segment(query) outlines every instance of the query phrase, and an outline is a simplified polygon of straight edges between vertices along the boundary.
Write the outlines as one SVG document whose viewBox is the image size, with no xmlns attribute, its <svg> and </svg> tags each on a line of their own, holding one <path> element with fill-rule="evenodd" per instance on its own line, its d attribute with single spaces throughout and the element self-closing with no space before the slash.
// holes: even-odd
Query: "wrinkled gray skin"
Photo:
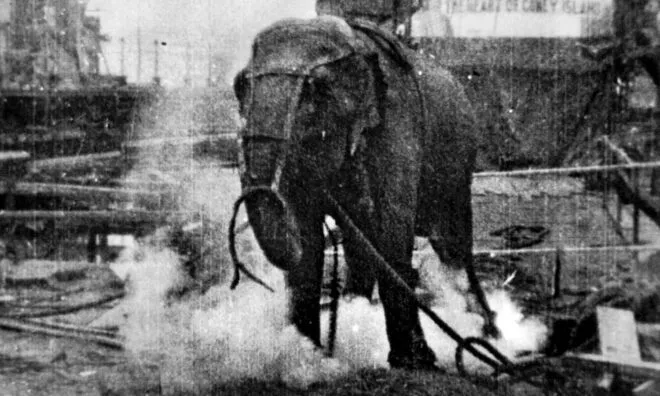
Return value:
<svg viewBox="0 0 660 396">
<path fill-rule="evenodd" d="M 257 35 L 251 64 L 235 79 L 235 89 L 246 125 L 242 133 L 242 151 L 245 167 L 242 177 L 243 188 L 273 183 L 278 153 L 285 153 L 279 189 L 287 205 L 285 210 L 269 194 L 257 194 L 246 202 L 249 219 L 260 245 L 271 262 L 286 271 L 288 285 L 292 290 L 290 319 L 301 332 L 320 345 L 319 305 L 324 251 L 323 219 L 333 211 L 323 203 L 323 189 L 330 191 L 383 256 L 411 286 L 415 286 L 418 276 L 411 263 L 415 235 L 428 236 L 433 247 L 448 266 L 463 268 L 472 265 L 472 223 L 470 185 L 475 155 L 474 116 L 462 88 L 446 71 L 417 58 L 416 68 L 429 111 L 429 129 L 423 127 L 419 94 L 409 73 L 361 32 L 355 33 L 367 48 L 361 54 L 315 68 L 305 80 L 298 104 L 293 106 L 290 136 L 285 131 L 298 76 L 277 73 L 251 78 L 244 73 L 258 69 L 275 71 L 309 63 L 323 56 L 333 36 L 320 34 L 310 41 L 309 37 L 335 26 L 338 22 L 327 18 L 310 22 L 293 21 L 281 22 Z M 378 279 L 379 293 L 385 312 L 388 337 L 391 349 L 389 360 L 393 366 L 416 367 L 431 364 L 434 358 L 424 339 L 414 301 L 385 279 Z M 347 291 L 370 297 L 375 277 L 368 258 L 352 240 L 344 240 L 344 249 L 351 273 Z M 299 26 L 306 32 L 298 34 L 286 24 Z"/>
</svg>

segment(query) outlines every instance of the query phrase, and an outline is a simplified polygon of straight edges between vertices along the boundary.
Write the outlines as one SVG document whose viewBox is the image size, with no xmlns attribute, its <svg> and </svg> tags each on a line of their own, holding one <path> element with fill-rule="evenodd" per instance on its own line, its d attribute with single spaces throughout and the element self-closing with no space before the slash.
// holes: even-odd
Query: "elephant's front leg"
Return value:
<svg viewBox="0 0 660 396">
<path fill-rule="evenodd" d="M 305 211 L 296 215 L 299 224 L 302 242 L 302 256 L 299 264 L 289 270 L 286 275 L 287 283 L 290 295 L 289 318 L 301 333 L 311 339 L 317 346 L 321 346 L 320 331 L 320 304 L 323 270 L 324 248 L 324 239 L 322 225 L 323 216 Z"/>
</svg>

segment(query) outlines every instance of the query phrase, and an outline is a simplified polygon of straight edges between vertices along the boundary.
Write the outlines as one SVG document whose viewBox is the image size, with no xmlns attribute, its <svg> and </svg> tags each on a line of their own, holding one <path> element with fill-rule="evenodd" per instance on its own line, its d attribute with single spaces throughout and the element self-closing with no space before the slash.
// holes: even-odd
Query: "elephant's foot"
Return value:
<svg viewBox="0 0 660 396">
<path fill-rule="evenodd" d="M 484 319 L 484 323 L 481 329 L 481 333 L 483 337 L 495 339 L 499 339 L 501 337 L 501 333 L 499 329 L 496 324 L 496 318 L 497 314 L 491 310 L 486 311 L 481 305 L 475 302 L 472 309 L 468 308 L 468 312 L 473 312 L 478 314 Z"/>
<path fill-rule="evenodd" d="M 482 335 L 487 338 L 498 339 L 501 337 L 501 333 L 499 329 L 496 324 L 496 313 L 492 311 L 484 315 L 485 322 L 482 328 Z"/>
<path fill-rule="evenodd" d="M 491 310 L 488 304 L 483 304 L 478 301 L 477 293 L 474 292 L 473 289 L 469 289 L 467 300 L 467 312 L 470 312 L 478 314 L 485 320 L 481 330 L 482 337 L 497 339 L 501 338 L 501 333 L 496 324 L 496 319 L 497 313 Z"/>
<path fill-rule="evenodd" d="M 378 305 L 380 304 L 380 300 L 377 295 L 371 298 L 370 298 L 355 294 L 345 294 L 341 297 L 345 303 L 350 303 L 354 300 L 359 298 L 363 298 L 367 300 L 371 305 Z"/>
<path fill-rule="evenodd" d="M 436 363 L 436 358 L 434 352 L 430 349 L 425 341 L 422 339 L 414 341 L 412 347 L 408 350 L 396 350 L 400 348 L 391 350 L 388 356 L 388 362 L 391 368 L 395 368 L 411 370 L 417 370 L 436 371 L 440 370 Z"/>
</svg>

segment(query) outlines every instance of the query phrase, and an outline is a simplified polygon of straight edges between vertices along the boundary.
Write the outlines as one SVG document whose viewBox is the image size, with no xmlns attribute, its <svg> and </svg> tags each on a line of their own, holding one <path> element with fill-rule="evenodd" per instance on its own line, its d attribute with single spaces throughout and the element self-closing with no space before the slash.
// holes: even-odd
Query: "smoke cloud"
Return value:
<svg viewBox="0 0 660 396">
<path fill-rule="evenodd" d="M 128 273 L 131 293 L 126 303 L 127 320 L 122 327 L 129 349 L 140 362 L 160 365 L 162 386 L 166 393 L 173 394 L 184 391 L 197 393 L 211 390 L 215 384 L 253 378 L 268 381 L 283 381 L 290 387 L 305 389 L 315 383 L 335 379 L 359 368 L 388 367 L 386 359 L 389 350 L 382 306 L 372 304 L 365 299 L 341 300 L 340 305 L 335 358 L 328 358 L 287 323 L 287 297 L 283 274 L 269 264 L 257 250 L 240 254 L 278 292 L 274 294 L 255 284 L 244 280 L 234 292 L 225 284 L 214 287 L 205 295 L 165 305 L 166 291 L 182 279 L 177 255 L 168 250 L 142 246 L 135 252 L 125 255 L 124 260 L 134 263 Z M 537 350 L 545 337 L 546 329 L 538 320 L 523 317 L 520 310 L 503 291 L 489 294 L 489 300 L 498 315 L 498 324 L 504 336 L 493 344 L 508 356 L 513 357 L 519 352 Z M 435 285 L 437 289 L 433 310 L 464 336 L 479 336 L 483 321 L 477 314 L 466 312 L 466 298 L 451 280 L 463 277 L 454 273 Z M 453 371 L 455 344 L 427 318 L 422 316 L 422 324 L 429 344 L 436 354 L 440 365 Z M 466 365 L 471 371 L 486 368 L 466 353 Z M 322 315 L 323 337 L 327 338 L 328 314 Z M 251 235 L 244 235 L 245 247 L 255 243 Z M 435 268 L 448 273 L 438 262 Z"/>
</svg>

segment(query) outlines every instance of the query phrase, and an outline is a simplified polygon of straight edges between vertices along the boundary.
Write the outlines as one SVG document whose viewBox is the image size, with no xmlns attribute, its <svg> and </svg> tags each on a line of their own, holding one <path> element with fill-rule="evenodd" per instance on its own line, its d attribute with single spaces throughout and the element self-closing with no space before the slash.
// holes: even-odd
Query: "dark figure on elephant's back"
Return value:
<svg viewBox="0 0 660 396">
<path fill-rule="evenodd" d="M 325 198 L 326 190 L 335 198 L 383 256 L 413 289 L 419 277 L 411 265 L 414 235 L 427 236 L 443 261 L 454 268 L 466 268 L 470 282 L 484 311 L 487 325 L 494 332 L 494 315 L 488 308 L 472 267 L 472 222 L 470 185 L 475 156 L 475 119 L 462 88 L 448 72 L 427 64 L 400 46 L 395 37 L 367 24 L 349 24 L 337 17 L 321 17 L 313 20 L 284 20 L 266 29 L 256 37 L 250 62 L 235 80 L 235 90 L 246 125 L 241 132 L 243 169 L 241 179 L 244 191 L 255 191 L 255 187 L 269 187 L 280 195 L 257 192 L 246 200 L 248 216 L 258 241 L 269 261 L 286 271 L 287 283 L 292 290 L 290 318 L 301 332 L 320 345 L 320 300 L 325 241 L 322 228 L 324 217 L 333 213 Z M 390 351 L 389 362 L 394 367 L 433 367 L 435 358 L 425 341 L 414 299 L 386 279 L 378 278 L 378 285 L 385 312 Z M 355 241 L 348 238 L 344 241 L 346 260 L 354 275 L 349 291 L 370 295 L 376 275 L 372 268 L 372 260 Z"/>
</svg>

